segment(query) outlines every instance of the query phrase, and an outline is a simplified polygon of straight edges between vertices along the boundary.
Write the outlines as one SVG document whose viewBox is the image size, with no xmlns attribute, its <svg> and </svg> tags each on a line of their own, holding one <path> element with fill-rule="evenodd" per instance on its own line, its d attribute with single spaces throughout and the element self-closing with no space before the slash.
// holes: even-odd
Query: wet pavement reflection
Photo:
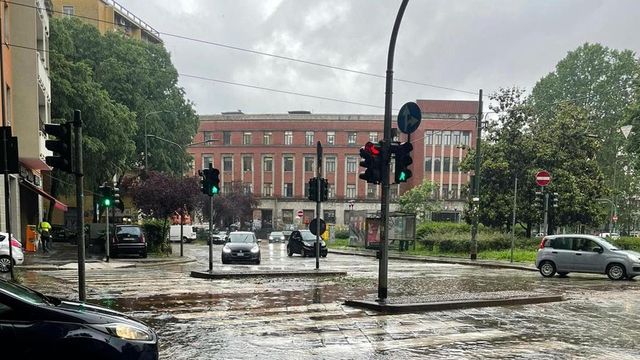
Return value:
<svg viewBox="0 0 640 360">
<path fill-rule="evenodd" d="M 210 280 L 190 278 L 190 270 L 206 270 L 208 266 L 207 246 L 187 244 L 185 254 L 197 258 L 196 263 L 160 268 L 136 268 L 87 272 L 88 301 L 125 312 L 152 325 L 160 333 L 162 359 L 244 359 L 257 357 L 272 359 L 416 359 L 423 358 L 446 359 L 489 358 L 523 359 L 564 358 L 625 359 L 640 358 L 640 302 L 640 281 L 611 282 L 605 276 L 573 274 L 566 278 L 545 279 L 535 272 L 392 260 L 389 266 L 389 299 L 429 297 L 433 299 L 465 298 L 480 293 L 504 293 L 565 294 L 568 300 L 560 303 L 464 310 L 419 314 L 385 315 L 341 305 L 345 299 L 375 299 L 377 291 L 377 260 L 365 257 L 331 254 L 321 261 L 321 269 L 347 270 L 348 276 L 321 278 L 254 278 Z M 29 271 L 20 273 L 24 283 L 48 294 L 77 298 L 77 279 L 75 271 Z M 285 244 L 262 244 L 262 263 L 258 269 L 315 269 L 315 258 L 287 257 Z M 221 246 L 215 245 L 215 269 L 251 268 L 256 265 L 222 265 L 219 259 Z"/>
</svg>

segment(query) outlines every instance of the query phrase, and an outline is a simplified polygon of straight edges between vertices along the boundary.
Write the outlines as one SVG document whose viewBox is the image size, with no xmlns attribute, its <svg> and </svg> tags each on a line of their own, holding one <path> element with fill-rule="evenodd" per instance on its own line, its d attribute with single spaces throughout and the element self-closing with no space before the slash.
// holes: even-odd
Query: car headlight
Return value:
<svg viewBox="0 0 640 360">
<path fill-rule="evenodd" d="M 225 246 L 226 247 L 223 247 L 222 251 L 225 253 L 231 253 L 231 249 Z"/>
<path fill-rule="evenodd" d="M 152 333 L 145 329 L 122 323 L 114 323 L 112 324 L 108 324 L 97 327 L 111 335 L 122 339 L 129 340 L 146 341 L 150 341 L 154 339 Z"/>
<path fill-rule="evenodd" d="M 285 240 L 285 237 L 283 236 L 280 237 L 281 240 Z"/>
<path fill-rule="evenodd" d="M 269 236 L 269 240 L 273 240 L 273 236 Z"/>
<path fill-rule="evenodd" d="M 308 247 L 312 247 L 315 245 L 312 243 L 308 242 L 304 242 L 304 245 Z"/>
<path fill-rule="evenodd" d="M 258 253 L 260 250 L 258 245 L 255 245 L 250 251 L 253 253 Z"/>
</svg>

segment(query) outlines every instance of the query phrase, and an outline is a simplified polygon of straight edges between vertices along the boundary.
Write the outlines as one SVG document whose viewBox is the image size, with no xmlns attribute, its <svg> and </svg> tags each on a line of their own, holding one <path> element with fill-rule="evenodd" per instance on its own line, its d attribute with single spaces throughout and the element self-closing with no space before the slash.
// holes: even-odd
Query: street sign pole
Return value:
<svg viewBox="0 0 640 360">
<path fill-rule="evenodd" d="M 74 168 L 76 180 L 76 222 L 77 220 L 76 230 L 78 239 L 77 244 L 78 272 L 79 294 L 79 301 L 84 302 L 86 298 L 85 269 L 85 244 L 84 221 L 83 167 L 82 140 L 82 131 L 81 110 L 74 110 L 74 123 L 76 159 L 75 164 L 78 165 Z"/>
<path fill-rule="evenodd" d="M 544 220 L 543 224 L 544 234 L 545 236 L 548 235 L 548 204 L 549 196 L 548 192 L 545 192 L 544 195 Z M 544 191 L 544 187 L 542 190 Z"/>
<path fill-rule="evenodd" d="M 212 262 L 213 254 L 213 197 L 214 196 L 210 195 L 210 206 L 209 227 L 209 233 L 208 237 L 209 241 L 209 272 L 212 272 L 213 266 L 213 260 Z"/>
<path fill-rule="evenodd" d="M 105 242 L 105 246 L 106 262 L 109 262 L 110 253 L 109 244 L 109 207 L 106 207 L 105 211 L 106 215 L 106 231 L 105 235 L 106 237 Z"/>
<path fill-rule="evenodd" d="M 322 159 L 323 151 L 322 146 L 320 140 L 317 143 L 317 157 L 316 180 L 316 219 L 318 219 L 317 223 L 316 236 L 316 270 L 320 269 L 319 268 L 320 250 L 320 240 L 321 218 L 320 214 L 321 210 L 321 188 L 322 166 Z"/>
</svg>

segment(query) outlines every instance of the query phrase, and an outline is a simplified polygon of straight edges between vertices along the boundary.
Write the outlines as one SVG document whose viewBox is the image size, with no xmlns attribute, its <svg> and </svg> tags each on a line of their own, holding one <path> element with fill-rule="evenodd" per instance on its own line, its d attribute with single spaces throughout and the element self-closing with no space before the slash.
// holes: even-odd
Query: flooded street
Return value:
<svg viewBox="0 0 640 360">
<path fill-rule="evenodd" d="M 463 299 L 482 294 L 565 294 L 567 302 L 532 305 L 473 309 L 417 314 L 383 315 L 342 305 L 346 299 L 375 299 L 377 292 L 377 259 L 359 256 L 331 254 L 321 261 L 321 269 L 348 271 L 348 276 L 317 278 L 252 278 L 213 280 L 190 278 L 190 271 L 208 269 L 207 246 L 185 244 L 185 254 L 196 258 L 197 262 L 176 266 L 87 271 L 87 296 L 89 301 L 122 311 L 149 323 L 160 335 L 161 359 L 245 359 L 256 358 L 279 359 L 401 359 L 422 358 L 445 359 L 488 358 L 533 359 L 561 358 L 630 359 L 640 358 L 640 281 L 611 282 L 604 276 L 570 274 L 567 278 L 544 279 L 537 272 L 394 260 L 390 261 L 389 290 L 390 300 L 402 298 Z M 315 268 L 315 258 L 287 257 L 284 244 L 262 244 L 262 265 L 221 265 L 220 260 L 220 245 L 214 247 L 215 269 L 250 268 L 287 270 Z M 77 299 L 77 273 L 73 271 L 26 271 L 21 274 L 25 284 L 45 293 Z"/>
</svg>

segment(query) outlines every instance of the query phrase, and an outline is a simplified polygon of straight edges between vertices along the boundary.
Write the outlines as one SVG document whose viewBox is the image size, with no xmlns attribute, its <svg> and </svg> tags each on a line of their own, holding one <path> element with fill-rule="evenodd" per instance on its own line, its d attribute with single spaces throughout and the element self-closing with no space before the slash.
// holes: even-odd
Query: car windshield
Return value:
<svg viewBox="0 0 640 360">
<path fill-rule="evenodd" d="M 272 232 L 270 235 L 270 236 L 275 237 L 284 236 L 284 233 L 282 232 Z"/>
<path fill-rule="evenodd" d="M 616 246 L 610 243 L 606 240 L 600 237 L 599 240 L 600 244 L 609 250 L 619 250 Z"/>
<path fill-rule="evenodd" d="M 253 234 L 244 234 L 240 233 L 240 234 L 231 233 L 229 236 L 229 242 L 236 243 L 250 243 L 255 242 Z"/>
<path fill-rule="evenodd" d="M 117 230 L 117 235 L 128 236 L 140 236 L 141 230 L 140 232 L 140 228 L 132 226 L 127 226 L 129 227 L 118 227 Z"/>
<path fill-rule="evenodd" d="M 44 295 L 32 290 L 22 286 L 9 282 L 0 280 L 0 291 L 12 294 L 12 295 L 32 304 L 48 304 L 49 302 Z"/>
<path fill-rule="evenodd" d="M 309 231 L 300 231 L 303 241 L 316 241 L 316 235 L 314 235 Z"/>
</svg>

